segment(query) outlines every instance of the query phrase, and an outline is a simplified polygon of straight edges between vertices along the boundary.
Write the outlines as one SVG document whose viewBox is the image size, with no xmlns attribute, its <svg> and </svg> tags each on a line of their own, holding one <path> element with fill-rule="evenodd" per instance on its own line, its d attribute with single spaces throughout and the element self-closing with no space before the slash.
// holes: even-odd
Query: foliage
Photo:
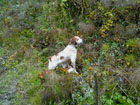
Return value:
<svg viewBox="0 0 140 105">
<path fill-rule="evenodd" d="M 24 104 L 37 105 L 71 105 L 69 104 L 78 105 L 85 105 L 87 104 L 92 105 L 96 103 L 95 96 L 97 95 L 94 89 L 96 87 L 94 75 L 95 73 L 97 74 L 99 97 L 98 96 L 99 104 L 108 105 L 140 105 L 140 91 L 139 87 L 140 79 L 139 80 L 140 72 L 140 24 L 140 0 L 99 0 L 9 0 L 1 0 L 0 3 L 0 81 L 0 104 L 11 105 L 11 104 L 18 105 Z M 52 56 L 62 50 L 68 43 L 70 39 L 74 34 L 84 38 L 84 45 L 79 47 L 78 48 L 78 55 L 76 64 L 76 68 L 80 75 L 71 74 L 67 74 L 66 70 L 61 71 L 61 67 L 56 68 L 56 71 L 53 71 L 46 74 L 48 60 L 47 62 L 48 56 Z"/>
</svg>

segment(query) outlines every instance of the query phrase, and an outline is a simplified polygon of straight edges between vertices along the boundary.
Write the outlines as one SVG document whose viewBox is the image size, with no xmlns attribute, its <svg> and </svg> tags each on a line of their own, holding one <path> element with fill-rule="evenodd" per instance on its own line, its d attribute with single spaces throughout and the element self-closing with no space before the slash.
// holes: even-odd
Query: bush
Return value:
<svg viewBox="0 0 140 105">
<path fill-rule="evenodd" d="M 95 0 L 38 0 L 31 1 L 27 0 L 13 0 L 9 1 L 5 0 L 1 0 L 0 3 L 0 55 L 0 85 L 0 104 L 5 104 L 7 101 L 10 104 L 28 104 L 39 105 L 48 104 L 52 105 L 65 104 L 67 105 L 72 104 L 78 104 L 82 105 L 89 104 L 96 104 L 94 88 L 95 88 L 94 75 L 96 72 L 99 86 L 99 104 L 112 105 L 120 104 L 127 105 L 140 104 L 139 97 L 139 69 L 140 59 L 139 61 L 140 53 L 140 40 L 139 36 L 140 32 L 139 27 L 140 23 L 139 16 L 140 11 L 139 6 L 140 8 L 139 0 L 129 1 L 104 0 L 99 1 Z M 75 34 L 84 38 L 84 45 L 78 48 L 78 55 L 76 64 L 77 64 L 76 68 L 80 75 L 69 74 L 62 72 L 59 66 L 56 71 L 50 72 L 47 76 L 44 74 L 45 78 L 40 78 L 39 75 L 45 70 L 47 70 L 48 56 L 52 56 L 62 50 L 68 43 L 70 38 L 74 36 Z"/>
</svg>

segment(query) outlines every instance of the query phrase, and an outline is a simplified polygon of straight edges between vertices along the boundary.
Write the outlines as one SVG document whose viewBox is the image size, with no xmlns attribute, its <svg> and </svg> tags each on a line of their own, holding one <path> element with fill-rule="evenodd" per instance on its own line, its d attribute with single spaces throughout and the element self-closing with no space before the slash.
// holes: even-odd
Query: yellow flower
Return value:
<svg viewBox="0 0 140 105">
<path fill-rule="evenodd" d="M 89 70 L 93 70 L 93 68 L 91 66 L 87 69 Z"/>
<path fill-rule="evenodd" d="M 7 17 L 4 21 L 7 23 L 8 21 Z"/>
<path fill-rule="evenodd" d="M 60 70 L 66 73 L 68 72 L 67 69 L 61 68 L 60 69 Z"/>
<path fill-rule="evenodd" d="M 108 14 L 110 15 L 108 16 L 113 17 L 113 14 L 111 13 Z"/>
<path fill-rule="evenodd" d="M 129 46 L 127 43 L 126 47 L 128 48 Z"/>
<path fill-rule="evenodd" d="M 79 31 L 77 31 L 77 34 L 79 34 Z"/>
<path fill-rule="evenodd" d="M 27 47 L 24 47 L 24 53 L 26 51 Z"/>
<path fill-rule="evenodd" d="M 130 64 L 130 62 L 127 62 L 128 67 Z"/>
<path fill-rule="evenodd" d="M 10 56 L 9 60 L 13 60 L 17 53 L 16 51 L 14 54 Z"/>
<path fill-rule="evenodd" d="M 41 58 L 39 57 L 38 59 L 38 63 L 40 63 L 41 62 Z"/>
<path fill-rule="evenodd" d="M 39 75 L 42 80 L 43 78 L 43 72 L 40 72 Z"/>
<path fill-rule="evenodd" d="M 89 63 L 91 59 L 89 57 L 88 59 Z"/>
<path fill-rule="evenodd" d="M 43 64 L 48 64 L 48 61 L 47 61 Z"/>
<path fill-rule="evenodd" d="M 73 21 L 73 19 L 71 19 L 70 22 L 71 24 Z"/>
<path fill-rule="evenodd" d="M 80 94 L 77 96 L 80 97 Z"/>
<path fill-rule="evenodd" d="M 33 50 L 34 46 L 31 44 L 30 45 L 30 46 Z"/>
<path fill-rule="evenodd" d="M 107 35 L 104 33 L 102 33 L 101 37 L 102 36 L 104 39 Z"/>
<path fill-rule="evenodd" d="M 47 35 L 46 40 L 48 40 L 48 36 Z"/>
<path fill-rule="evenodd" d="M 98 73 L 98 76 L 101 76 L 102 74 L 103 73 Z"/>
<path fill-rule="evenodd" d="M 94 11 L 92 11 L 89 15 L 89 17 L 92 17 L 94 15 Z"/>
<path fill-rule="evenodd" d="M 103 28 L 101 28 L 101 32 L 105 32 L 105 29 Z"/>
</svg>

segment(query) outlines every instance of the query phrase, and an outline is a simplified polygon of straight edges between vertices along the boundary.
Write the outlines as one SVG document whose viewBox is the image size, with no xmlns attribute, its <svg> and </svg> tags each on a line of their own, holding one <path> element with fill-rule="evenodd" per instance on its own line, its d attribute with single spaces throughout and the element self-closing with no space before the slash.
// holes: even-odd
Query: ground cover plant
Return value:
<svg viewBox="0 0 140 105">
<path fill-rule="evenodd" d="M 97 104 L 97 99 L 99 105 L 140 105 L 140 52 L 140 0 L 68 0 L 1 0 L 0 3 L 0 105 L 92 105 Z M 79 47 L 78 48 L 78 55 L 76 64 L 77 64 L 76 68 L 79 74 L 69 74 L 66 69 L 64 69 L 59 66 L 53 72 L 47 72 L 48 57 L 57 53 L 63 49 L 68 43 L 70 38 L 76 35 L 84 38 L 84 45 Z M 97 80 L 98 86 L 97 85 L 95 80 Z M 98 90 L 98 96 L 96 95 Z"/>
</svg>

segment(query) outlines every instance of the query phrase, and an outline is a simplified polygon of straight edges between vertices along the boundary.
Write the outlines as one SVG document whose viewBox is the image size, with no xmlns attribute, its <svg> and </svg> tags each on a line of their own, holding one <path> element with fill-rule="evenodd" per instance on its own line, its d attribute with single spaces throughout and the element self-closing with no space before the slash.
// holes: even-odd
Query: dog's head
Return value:
<svg viewBox="0 0 140 105">
<path fill-rule="evenodd" d="M 83 44 L 83 39 L 77 36 L 74 36 L 74 37 L 70 39 L 70 43 L 68 44 L 79 45 Z"/>
</svg>

